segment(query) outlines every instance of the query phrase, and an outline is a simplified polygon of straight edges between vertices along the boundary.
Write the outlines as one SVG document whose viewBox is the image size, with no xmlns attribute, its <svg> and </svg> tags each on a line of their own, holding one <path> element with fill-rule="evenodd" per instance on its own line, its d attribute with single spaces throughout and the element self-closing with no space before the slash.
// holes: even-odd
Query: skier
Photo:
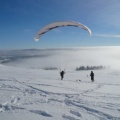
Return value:
<svg viewBox="0 0 120 120">
<path fill-rule="evenodd" d="M 91 81 L 94 82 L 94 74 L 92 70 L 90 74 L 91 78 Z"/>
<path fill-rule="evenodd" d="M 63 71 L 60 71 L 61 80 L 63 80 L 65 72 L 66 71 L 61 70 Z"/>
</svg>

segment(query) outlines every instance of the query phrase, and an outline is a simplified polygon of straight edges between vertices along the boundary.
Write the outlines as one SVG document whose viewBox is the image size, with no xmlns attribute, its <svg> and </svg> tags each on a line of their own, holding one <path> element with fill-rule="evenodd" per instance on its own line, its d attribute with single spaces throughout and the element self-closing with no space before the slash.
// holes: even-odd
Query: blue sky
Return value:
<svg viewBox="0 0 120 120">
<path fill-rule="evenodd" d="M 23 49 L 32 48 L 44 48 L 65 47 L 98 46 L 120 46 L 120 1 L 118 0 L 0 0 L 0 49 L 19 49 L 25 48 Z M 85 31 L 79 28 L 73 27 L 63 27 L 57 28 L 48 32 L 42 36 L 38 42 L 34 42 L 34 37 L 38 30 L 44 26 L 52 22 L 61 21 L 65 21 L 68 20 L 79 22 L 87 26 L 91 29 L 92 33 L 92 34 L 91 38 L 88 33 Z"/>
</svg>

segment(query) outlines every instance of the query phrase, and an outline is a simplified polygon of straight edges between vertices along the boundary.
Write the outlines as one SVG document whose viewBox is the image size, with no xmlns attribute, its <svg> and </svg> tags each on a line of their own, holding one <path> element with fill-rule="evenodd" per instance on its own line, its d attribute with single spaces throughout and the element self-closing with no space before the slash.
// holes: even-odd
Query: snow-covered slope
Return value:
<svg viewBox="0 0 120 120">
<path fill-rule="evenodd" d="M 53 70 L 45 70 L 40 68 L 49 66 L 51 64 L 47 62 L 54 58 L 54 62 L 58 60 L 56 56 L 60 54 L 63 55 L 61 51 L 57 50 L 52 54 L 50 54 L 54 52 L 49 51 L 47 57 L 45 55 L 44 60 L 40 59 L 42 55 L 46 54 L 46 50 L 40 54 L 37 50 L 34 54 L 31 54 L 32 58 L 27 56 L 30 56 L 31 51 L 28 50 L 29 54 L 24 52 L 17 53 L 17 57 L 19 55 L 19 58 L 15 59 L 3 64 L 0 64 L 0 120 L 120 120 L 120 71 L 118 70 L 106 69 L 108 70 L 94 70 L 95 76 L 95 81 L 91 82 L 89 75 L 91 71 L 76 71 L 73 68 L 77 67 L 75 63 L 73 62 L 72 66 L 66 67 L 66 72 L 64 80 L 60 80 L 59 69 Z M 1 51 L 0 53 L 2 57 L 9 56 L 15 57 L 12 52 L 8 54 L 8 53 L 4 56 Z M 35 68 L 33 69 L 35 62 L 40 60 L 39 64 L 39 68 L 37 68 L 37 63 Z M 64 50 L 64 55 L 68 55 L 72 51 L 66 50 L 68 51 Z M 61 65 L 59 66 L 60 60 L 57 64 L 61 69 Z M 86 59 L 86 66 L 89 64 Z M 32 56 L 36 54 L 35 53 L 39 56 Z M 65 62 L 66 63 L 62 57 L 61 59 Z M 65 64 L 63 63 L 63 68 Z M 56 66 L 51 66 L 52 68 Z M 20 56 L 24 56 L 24 58 Z M 89 55 L 88 51 L 87 52 Z"/>
</svg>

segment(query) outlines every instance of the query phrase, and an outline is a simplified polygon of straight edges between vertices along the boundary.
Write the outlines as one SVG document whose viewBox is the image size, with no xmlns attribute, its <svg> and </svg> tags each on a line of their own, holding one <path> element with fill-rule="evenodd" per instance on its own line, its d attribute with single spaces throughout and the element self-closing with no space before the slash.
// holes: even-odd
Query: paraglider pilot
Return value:
<svg viewBox="0 0 120 120">
<path fill-rule="evenodd" d="M 91 78 L 92 83 L 94 80 L 94 74 L 92 70 L 90 74 Z"/>
<path fill-rule="evenodd" d="M 63 71 L 60 71 L 61 80 L 63 80 L 65 72 L 66 71 L 61 70 Z"/>
</svg>

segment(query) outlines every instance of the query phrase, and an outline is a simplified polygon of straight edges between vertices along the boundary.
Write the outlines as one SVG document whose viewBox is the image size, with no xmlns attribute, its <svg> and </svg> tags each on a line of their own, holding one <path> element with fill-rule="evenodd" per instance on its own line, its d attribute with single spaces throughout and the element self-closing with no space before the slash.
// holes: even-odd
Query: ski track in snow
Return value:
<svg viewBox="0 0 120 120">
<path fill-rule="evenodd" d="M 89 107 L 85 105 L 79 103 L 79 104 L 72 101 L 68 101 L 70 100 L 66 101 L 67 106 L 68 105 L 72 105 L 80 108 L 87 111 L 87 113 L 92 114 L 92 115 L 103 116 L 103 118 L 108 119 L 114 119 L 112 118 L 117 119 L 117 117 L 115 118 L 112 116 L 101 111 L 99 111 L 95 109 Z"/>
<path fill-rule="evenodd" d="M 92 92 L 102 87 L 103 85 L 102 84 L 98 84 L 94 89 L 89 89 L 83 92 L 82 94 Z"/>
<path fill-rule="evenodd" d="M 79 103 L 79 105 L 72 101 L 66 100 L 64 101 L 67 106 L 72 105 L 76 106 L 77 107 L 81 108 L 92 114 L 95 113 L 93 114 L 98 114 L 103 116 L 107 118 L 107 119 L 111 119 L 114 117 L 112 116 L 99 111 L 85 106 L 86 105 L 80 105 Z M 31 90 L 31 91 L 34 90 L 41 92 L 48 95 L 53 94 L 51 93 L 50 92 L 41 90 L 29 85 L 20 82 L 15 79 L 12 80 L 8 80 L 10 81 L 14 81 L 19 83 L 32 89 Z M 30 110 L 30 112 L 38 114 L 49 117 L 52 117 L 52 115 L 48 114 L 44 111 L 36 110 Z M 23 108 L 14 106 L 10 106 L 10 107 L 6 105 L 0 105 L 1 108 L 4 108 L 4 112 L 6 109 L 7 111 L 11 109 L 13 110 L 18 109 L 25 109 Z M 97 88 L 86 90 L 88 91 L 84 91 L 82 94 L 90 92 L 92 92 L 97 89 L 98 89 L 104 85 L 99 85 L 97 86 L 95 87 Z M 2 84 L 2 87 L 14 89 L 16 89 L 21 90 L 17 88 L 18 87 L 6 85 Z M 73 117 L 67 116 L 68 115 L 64 115 L 61 117 L 72 120 L 78 120 Z M 75 115 L 79 117 L 82 115 L 78 113 L 71 110 L 70 113 Z M 20 99 L 21 98 L 16 98 L 13 100 L 11 100 L 11 103 L 15 103 L 14 104 L 18 102 Z M 57 99 L 56 100 L 54 99 L 49 99 L 50 101 L 63 102 Z M 66 94 L 65 96 L 69 98 L 69 94 Z M 56 94 L 58 95 L 62 95 L 64 94 Z M 75 96 L 74 94 L 71 96 Z M 32 94 L 32 93 L 33 92 L 29 93 Z M 54 94 L 55 96 L 55 93 L 53 93 Z M 3 79 L 2 81 L 4 81 Z M 7 81 L 6 79 L 5 81 Z M 48 86 L 47 84 L 46 86 Z"/>
<path fill-rule="evenodd" d="M 63 119 L 74 120 L 80 120 L 85 119 L 85 120 L 89 118 L 85 118 L 84 114 L 96 117 L 96 120 L 119 120 L 120 118 L 120 117 L 115 117 L 115 116 L 105 112 L 101 110 L 104 106 L 104 109 L 109 110 L 112 108 L 114 112 L 114 110 L 120 113 L 120 109 L 115 109 L 117 108 L 117 104 L 107 103 L 103 103 L 96 105 L 97 106 L 97 108 L 94 108 L 95 106 L 95 104 L 88 100 L 93 97 L 92 94 L 92 93 L 96 94 L 96 92 L 95 91 L 103 87 L 105 84 L 99 83 L 88 83 L 91 84 L 95 84 L 95 88 L 84 90 L 82 93 L 79 89 L 75 88 L 74 89 L 72 88 L 54 85 L 39 83 L 20 82 L 20 81 L 13 77 L 6 77 L 5 79 L 1 78 L 0 81 L 0 90 L 5 92 L 5 90 L 8 90 L 10 92 L 16 92 L 16 96 L 12 97 L 11 95 L 11 99 L 5 102 L 0 104 L 0 111 L 1 113 L 11 111 L 15 111 L 17 110 L 22 111 L 22 110 L 45 117 L 49 118 L 47 119 L 54 117 L 54 114 L 50 113 L 50 111 L 46 111 L 41 109 L 33 108 L 34 109 L 29 108 L 29 105 L 36 104 L 45 103 L 43 104 L 57 105 L 60 107 L 62 103 L 62 106 L 69 108 L 68 115 L 67 113 L 63 114 L 61 114 L 61 116 Z M 62 93 L 52 92 L 45 90 L 40 89 L 40 86 L 48 87 L 52 87 L 65 89 L 68 90 L 77 91 L 79 92 L 75 94 L 73 93 Z M 107 95 L 106 97 L 110 97 L 109 95 L 105 94 L 99 93 L 98 94 L 98 99 L 105 95 Z M 39 86 L 39 88 L 35 87 L 35 85 Z M 119 84 L 114 84 L 114 85 L 119 86 Z M 96 100 L 96 104 L 99 103 Z M 80 83 L 86 83 L 84 82 L 80 81 L 82 82 Z M 107 84 L 107 85 L 111 85 L 113 84 Z M 33 97 L 37 97 L 33 99 L 32 100 Z M 102 95 L 100 96 L 99 96 L 100 94 Z M 30 100 L 28 99 L 29 97 L 30 99 Z M 18 97 L 17 95 L 18 93 Z M 20 93 L 20 97 L 19 95 Z"/>
</svg>

